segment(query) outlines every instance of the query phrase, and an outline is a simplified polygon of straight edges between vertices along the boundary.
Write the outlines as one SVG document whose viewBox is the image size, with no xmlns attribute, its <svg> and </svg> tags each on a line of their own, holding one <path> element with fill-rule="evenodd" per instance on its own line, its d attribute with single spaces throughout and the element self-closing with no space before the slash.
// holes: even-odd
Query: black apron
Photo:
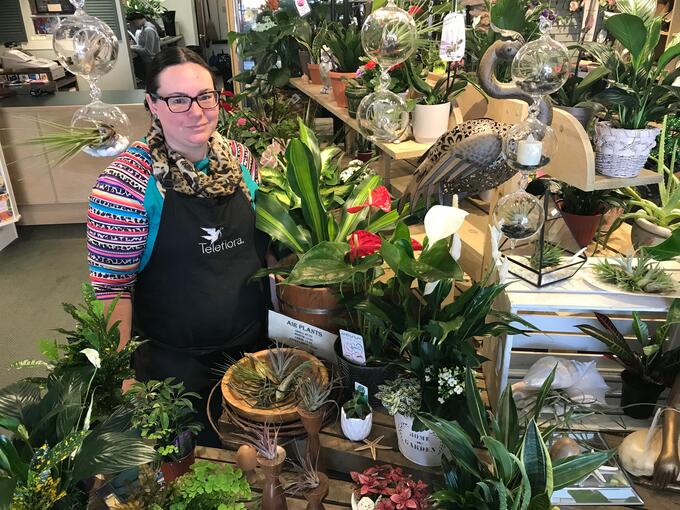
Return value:
<svg viewBox="0 0 680 510">
<path fill-rule="evenodd" d="M 206 401 L 210 390 L 223 373 L 227 355 L 238 359 L 242 352 L 256 350 L 266 344 L 266 303 L 261 280 L 249 281 L 250 275 L 263 266 L 267 237 L 255 229 L 255 216 L 251 205 L 240 189 L 231 195 L 213 199 L 185 195 L 167 188 L 159 228 L 150 260 L 137 277 L 133 302 L 133 321 L 135 334 L 145 341 L 134 353 L 133 362 L 137 380 L 144 381 L 174 377 L 183 382 L 187 390 L 199 393 L 203 399 L 195 404 L 204 429 L 198 438 L 198 444 L 220 446 L 219 440 L 207 422 Z M 218 388 L 213 398 L 213 416 L 216 421 L 220 414 L 221 393 Z"/>
</svg>

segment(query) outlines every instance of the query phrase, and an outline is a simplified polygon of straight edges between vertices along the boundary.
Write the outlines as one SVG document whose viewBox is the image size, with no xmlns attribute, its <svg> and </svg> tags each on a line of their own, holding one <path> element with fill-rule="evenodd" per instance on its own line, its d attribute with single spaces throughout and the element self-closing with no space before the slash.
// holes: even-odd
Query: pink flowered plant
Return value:
<svg viewBox="0 0 680 510">
<path fill-rule="evenodd" d="M 411 475 L 404 474 L 401 468 L 388 465 L 381 465 L 368 468 L 361 473 L 357 472 L 350 472 L 351 476 L 356 485 L 354 494 L 357 501 L 366 496 L 375 502 L 375 510 L 423 510 L 428 508 L 427 499 L 429 492 L 427 484 L 421 481 L 414 481 Z"/>
</svg>

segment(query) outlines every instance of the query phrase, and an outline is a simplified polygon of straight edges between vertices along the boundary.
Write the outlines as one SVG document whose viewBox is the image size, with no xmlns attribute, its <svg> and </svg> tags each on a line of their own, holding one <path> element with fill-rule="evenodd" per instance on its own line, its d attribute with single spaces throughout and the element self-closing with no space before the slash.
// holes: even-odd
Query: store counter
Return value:
<svg viewBox="0 0 680 510">
<path fill-rule="evenodd" d="M 114 158 L 94 158 L 81 153 L 61 166 L 55 163 L 57 156 L 47 154 L 44 145 L 18 145 L 29 139 L 45 135 L 55 130 L 44 122 L 52 122 L 68 126 L 74 113 L 80 106 L 88 104 L 91 100 L 88 92 L 59 92 L 53 95 L 35 97 L 29 96 L 17 96 L 0 99 L 0 145 L 4 153 L 22 224 L 85 223 L 88 196 L 98 176 Z M 132 127 L 132 141 L 145 135 L 149 126 L 149 115 L 143 107 L 144 94 L 142 90 L 103 91 L 102 101 L 118 106 L 129 116 Z"/>
</svg>

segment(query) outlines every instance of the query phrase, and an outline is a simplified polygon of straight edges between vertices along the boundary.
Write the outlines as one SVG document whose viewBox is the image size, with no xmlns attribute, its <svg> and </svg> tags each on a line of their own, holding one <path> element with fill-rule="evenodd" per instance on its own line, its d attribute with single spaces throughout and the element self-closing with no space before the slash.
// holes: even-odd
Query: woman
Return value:
<svg viewBox="0 0 680 510">
<path fill-rule="evenodd" d="M 256 350 L 266 338 L 264 329 L 266 306 L 261 283 L 248 278 L 263 265 L 267 239 L 256 230 L 252 203 L 257 186 L 251 174 L 256 169 L 250 153 L 242 145 L 223 139 L 216 131 L 219 108 L 219 92 L 215 90 L 212 75 L 207 65 L 197 54 L 184 48 L 169 47 L 158 53 L 149 66 L 146 101 L 154 120 L 145 139 L 135 143 L 106 169 L 93 189 L 88 210 L 88 254 L 90 278 L 99 299 L 110 300 L 121 294 L 112 319 L 120 320 L 121 348 L 134 334 L 147 341 L 136 350 L 133 361 L 137 380 L 162 379 L 173 376 L 184 382 L 188 390 L 198 392 L 204 399 L 197 404 L 205 428 L 198 443 L 219 445 L 205 418 L 205 402 L 227 355 L 237 357 L 244 350 Z M 219 410 L 219 396 L 214 407 Z"/>
</svg>

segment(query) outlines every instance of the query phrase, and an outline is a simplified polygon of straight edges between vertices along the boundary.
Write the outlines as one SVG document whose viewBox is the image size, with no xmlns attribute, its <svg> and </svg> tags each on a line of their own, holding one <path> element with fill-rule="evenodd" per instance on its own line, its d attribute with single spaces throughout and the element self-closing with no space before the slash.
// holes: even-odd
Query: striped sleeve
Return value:
<svg viewBox="0 0 680 510">
<path fill-rule="evenodd" d="M 145 145 L 137 142 L 108 166 L 98 179 L 89 198 L 87 225 L 87 244 L 90 281 L 99 299 L 111 299 L 120 294 L 122 298 L 131 298 L 140 263 L 146 244 L 149 228 L 148 218 L 144 206 L 144 198 L 149 179 L 151 162 Z"/>
<path fill-rule="evenodd" d="M 234 140 L 228 140 L 232 153 L 240 164 L 246 167 L 249 171 L 253 180 L 258 184 L 260 180 L 257 162 L 248 148 L 244 145 Z"/>
</svg>

